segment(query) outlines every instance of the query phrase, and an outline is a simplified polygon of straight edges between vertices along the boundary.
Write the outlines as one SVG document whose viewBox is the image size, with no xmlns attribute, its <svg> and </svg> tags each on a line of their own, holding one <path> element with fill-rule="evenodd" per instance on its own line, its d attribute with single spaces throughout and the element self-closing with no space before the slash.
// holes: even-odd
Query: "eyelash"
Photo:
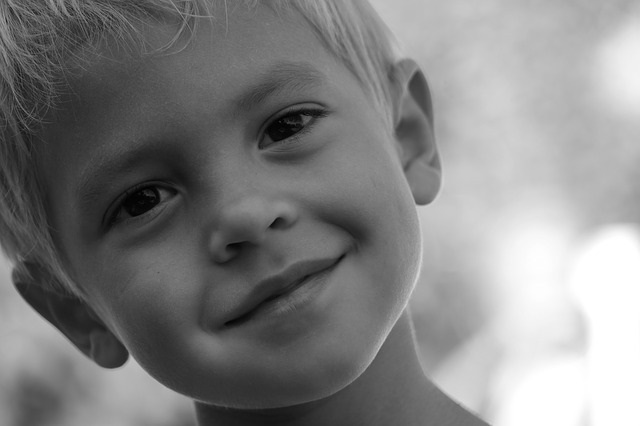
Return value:
<svg viewBox="0 0 640 426">
<path fill-rule="evenodd" d="M 155 211 L 167 201 L 166 198 L 174 196 L 177 192 L 165 186 L 151 182 L 147 182 L 130 188 L 115 201 L 113 210 L 107 213 L 105 222 L 108 228 L 115 226 L 122 222 L 140 220 L 147 217 L 153 211 Z M 328 111 L 318 108 L 302 107 L 287 111 L 277 117 L 267 125 L 262 138 L 259 144 L 259 148 L 263 149 L 273 145 L 277 145 L 297 142 L 299 138 L 311 130 L 315 126 L 317 118 L 322 118 L 328 115 Z M 160 199 L 155 205 L 138 215 L 119 218 L 119 216 L 124 210 L 126 202 L 130 200 L 133 195 L 140 193 L 147 189 L 152 189 Z M 264 145 L 263 140 L 269 137 L 267 133 L 271 127 L 284 120 L 295 116 L 301 116 L 310 117 L 309 121 L 302 124 L 302 128 L 296 131 L 291 135 Z M 170 193 L 164 197 L 162 199 L 162 193 Z"/>
<path fill-rule="evenodd" d="M 263 136 L 259 144 L 259 148 L 263 149 L 269 146 L 282 144 L 283 143 L 292 143 L 297 142 L 299 138 L 311 130 L 314 126 L 318 118 L 326 117 L 328 113 L 326 110 L 319 108 L 302 107 L 286 111 L 282 114 L 278 116 L 266 126 Z M 291 135 L 280 140 L 265 144 L 263 141 L 270 136 L 267 135 L 268 130 L 279 122 L 288 118 L 294 117 L 296 116 L 303 116 L 310 117 L 310 122 L 304 123 L 304 127 Z"/>
<path fill-rule="evenodd" d="M 111 212 L 107 214 L 107 218 L 106 223 L 108 228 L 110 228 L 124 222 L 139 220 L 146 218 L 153 211 L 157 211 L 162 205 L 166 203 L 167 199 L 176 195 L 176 191 L 162 185 L 151 182 L 140 184 L 129 189 L 116 200 L 114 204 L 114 208 Z M 133 195 L 140 193 L 147 189 L 151 189 L 155 191 L 160 199 L 157 204 L 156 204 L 149 209 L 138 215 L 121 218 L 118 217 L 124 210 L 126 202 L 130 200 Z"/>
</svg>

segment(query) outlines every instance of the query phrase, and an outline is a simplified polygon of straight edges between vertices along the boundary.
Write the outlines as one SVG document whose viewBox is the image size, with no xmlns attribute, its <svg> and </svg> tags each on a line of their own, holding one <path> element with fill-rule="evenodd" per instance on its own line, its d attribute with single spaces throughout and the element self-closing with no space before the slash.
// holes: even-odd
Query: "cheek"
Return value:
<svg viewBox="0 0 640 426">
<path fill-rule="evenodd" d="M 332 158 L 333 169 L 320 175 L 325 187 L 318 189 L 326 200 L 323 204 L 325 213 L 330 221 L 346 230 L 354 240 L 359 264 L 371 283 L 375 283 L 374 302 L 370 307 L 393 316 L 405 306 L 418 276 L 421 257 L 421 233 L 414 199 L 391 141 L 382 138 L 380 134 L 360 132 L 356 135 L 352 135 L 342 148 L 341 155 Z M 370 293 L 372 289 L 361 289 Z"/>
<path fill-rule="evenodd" d="M 371 179 L 375 182 L 371 187 L 371 191 L 364 198 L 368 203 L 366 209 L 369 226 L 367 236 L 371 238 L 370 251 L 372 255 L 368 258 L 368 265 L 373 279 L 384 277 L 385 281 L 379 284 L 383 295 L 382 300 L 395 300 L 396 308 L 405 306 L 418 276 L 421 258 L 421 235 L 417 213 L 412 195 L 406 184 L 402 172 L 391 163 L 386 171 L 380 163 L 379 174 L 374 174 Z"/>
<path fill-rule="evenodd" d="M 418 218 L 414 199 L 399 162 L 396 158 L 397 154 L 390 141 L 380 140 L 380 136 L 371 135 L 351 142 L 350 155 L 343 156 L 338 166 L 339 170 L 326 177 L 334 189 L 332 193 L 340 198 L 331 203 L 336 212 L 341 212 L 348 221 L 348 225 L 362 243 L 380 244 L 382 239 L 385 243 L 379 249 L 387 252 L 390 259 L 404 253 L 403 260 L 414 260 L 412 254 L 420 254 L 420 234 Z"/>
<path fill-rule="evenodd" d="M 193 324 L 197 324 L 199 308 L 196 303 L 201 299 L 197 293 L 201 286 L 196 285 L 199 281 L 194 274 L 195 268 L 184 260 L 184 256 L 170 256 L 171 246 L 164 251 L 151 250 L 128 251 L 126 256 L 112 256 L 106 255 L 101 258 L 110 260 L 102 264 L 99 282 L 95 281 L 92 287 L 98 289 L 96 295 L 107 315 L 111 319 L 114 330 L 139 363 L 153 375 L 162 368 L 162 364 L 176 357 L 185 345 L 168 345 L 168 342 L 186 341 L 194 330 Z"/>
<path fill-rule="evenodd" d="M 147 286 L 139 286 L 140 290 L 131 290 L 120 300 L 118 306 L 113 307 L 118 329 L 124 344 L 138 364 L 151 376 L 164 385 L 180 393 L 188 395 L 192 393 L 190 382 L 194 380 L 193 367 L 200 371 L 199 354 L 201 350 L 199 343 L 204 332 L 199 326 L 197 314 L 200 308 L 195 301 L 201 300 L 196 296 L 186 292 L 166 291 L 167 282 L 180 283 L 185 287 L 189 286 L 183 281 L 171 280 L 163 283 L 155 282 Z M 211 341 L 208 349 L 210 354 L 220 350 L 218 341 L 208 334 Z"/>
</svg>

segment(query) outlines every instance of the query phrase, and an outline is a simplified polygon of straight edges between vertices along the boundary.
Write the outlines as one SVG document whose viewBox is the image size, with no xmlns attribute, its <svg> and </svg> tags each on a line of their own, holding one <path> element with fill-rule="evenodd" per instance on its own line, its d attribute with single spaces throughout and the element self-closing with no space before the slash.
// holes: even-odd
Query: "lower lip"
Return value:
<svg viewBox="0 0 640 426">
<path fill-rule="evenodd" d="M 263 319 L 281 317 L 289 315 L 299 311 L 316 299 L 325 287 L 331 273 L 336 267 L 342 259 L 341 257 L 337 262 L 328 268 L 308 276 L 302 281 L 290 290 L 285 293 L 280 295 L 273 299 L 264 302 L 252 311 L 243 317 L 233 321 L 231 325 L 239 325 L 251 321 Z"/>
</svg>

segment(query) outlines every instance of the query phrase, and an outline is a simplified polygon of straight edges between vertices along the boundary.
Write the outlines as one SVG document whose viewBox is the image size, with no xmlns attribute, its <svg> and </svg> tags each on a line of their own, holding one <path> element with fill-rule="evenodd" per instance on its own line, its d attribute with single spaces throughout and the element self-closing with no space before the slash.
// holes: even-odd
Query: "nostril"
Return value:
<svg viewBox="0 0 640 426">
<path fill-rule="evenodd" d="M 263 240 L 262 236 L 259 238 L 254 238 L 235 242 L 231 242 L 219 247 L 218 249 L 214 248 L 213 251 L 215 260 L 220 263 L 225 263 L 230 261 L 241 255 L 242 253 L 253 249 L 261 244 Z"/>
<path fill-rule="evenodd" d="M 292 226 L 297 220 L 297 212 L 294 206 L 287 203 L 272 200 L 268 200 L 263 197 L 246 197 L 238 202 L 227 207 L 218 218 L 210 235 L 209 250 L 216 262 L 227 262 L 242 254 L 242 252 L 252 247 L 260 246 L 267 237 L 274 231 L 281 232 Z"/>
<path fill-rule="evenodd" d="M 225 251 L 228 256 L 233 257 L 238 254 L 238 253 L 241 249 L 243 242 L 237 242 L 233 243 L 230 243 L 225 247 Z"/>
<path fill-rule="evenodd" d="M 286 220 L 280 217 L 277 217 L 269 226 L 269 228 L 273 229 L 277 229 L 286 228 L 287 224 Z"/>
<path fill-rule="evenodd" d="M 285 229 L 291 226 L 296 222 L 297 218 L 297 212 L 294 206 L 288 203 L 280 202 L 273 206 L 274 210 L 272 211 L 274 219 L 271 222 L 268 228 L 271 229 Z"/>
<path fill-rule="evenodd" d="M 229 261 L 235 258 L 240 252 L 242 243 L 232 243 L 217 247 L 219 248 L 212 247 L 214 260 L 219 263 L 224 263 Z"/>
</svg>

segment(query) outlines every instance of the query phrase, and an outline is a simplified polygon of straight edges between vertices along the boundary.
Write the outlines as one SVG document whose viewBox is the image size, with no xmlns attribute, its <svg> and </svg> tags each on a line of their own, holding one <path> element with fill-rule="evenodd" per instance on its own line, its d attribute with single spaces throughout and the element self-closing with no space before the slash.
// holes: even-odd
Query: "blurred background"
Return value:
<svg viewBox="0 0 640 426">
<path fill-rule="evenodd" d="M 640 225 L 640 3 L 636 0 L 486 0 L 474 3 L 468 0 L 372 0 L 408 51 L 422 64 L 431 86 L 436 116 L 436 131 L 445 170 L 444 190 L 434 205 L 421 209 L 425 247 L 423 274 L 411 304 L 426 370 L 445 391 L 495 426 L 640 426 Z M 8 264 L 0 262 L 0 426 L 193 426 L 190 404 L 154 382 L 132 362 L 117 371 L 100 370 L 80 354 L 21 301 L 10 284 Z"/>
</svg>

